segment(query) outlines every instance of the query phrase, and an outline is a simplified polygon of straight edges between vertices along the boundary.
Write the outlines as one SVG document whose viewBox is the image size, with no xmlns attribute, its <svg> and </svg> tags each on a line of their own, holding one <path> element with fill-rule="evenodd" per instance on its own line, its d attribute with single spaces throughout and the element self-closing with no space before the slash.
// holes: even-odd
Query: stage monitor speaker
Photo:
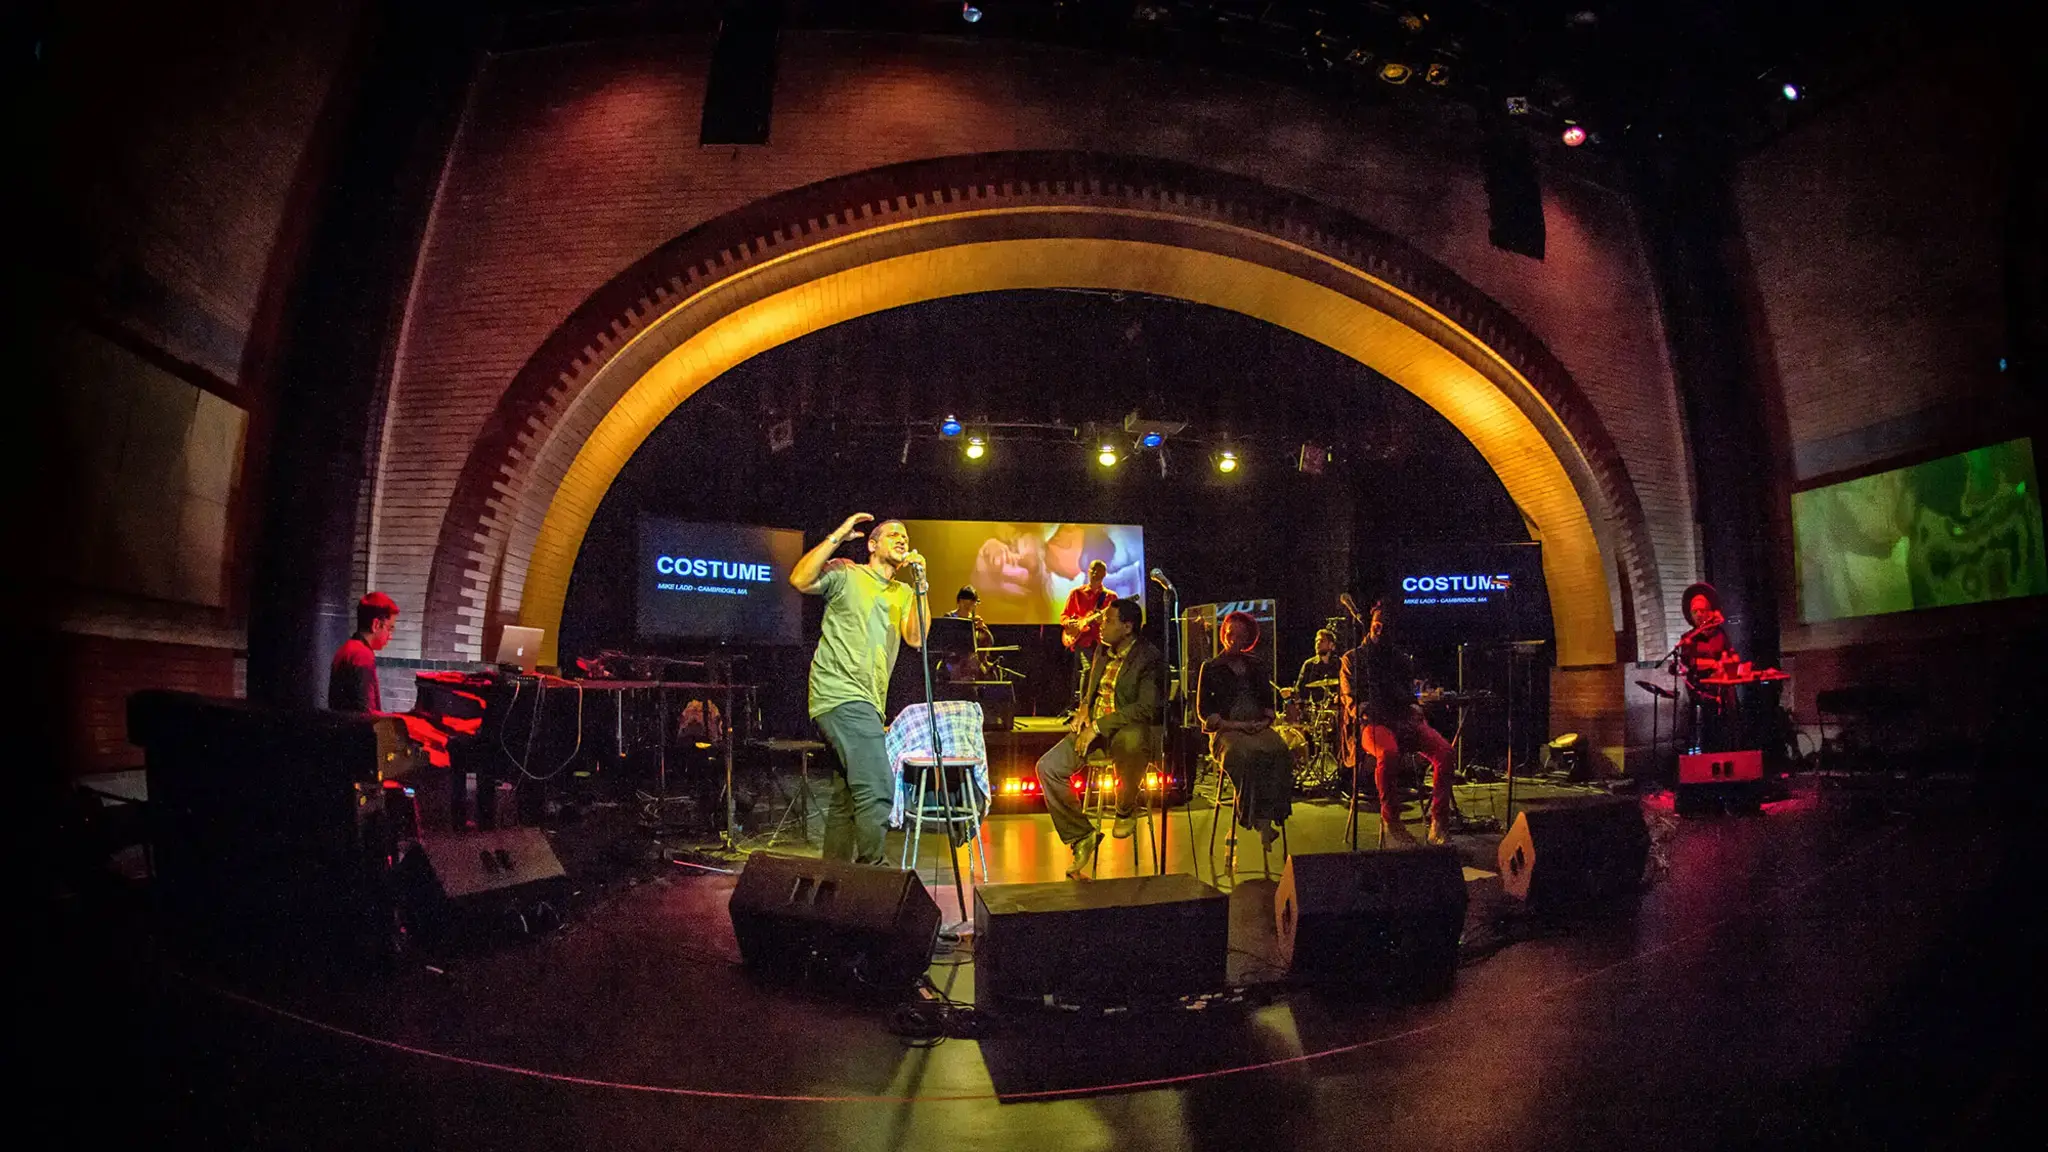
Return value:
<svg viewBox="0 0 2048 1152">
<path fill-rule="evenodd" d="M 729 911 L 742 958 L 749 968 L 775 981 L 808 983 L 820 989 L 858 999 L 899 996 L 908 993 L 929 966 L 940 926 L 940 910 L 914 871 L 758 852 L 749 857 L 732 894 Z"/>
<path fill-rule="evenodd" d="M 1402 851 L 1296 854 L 1288 860 L 1274 898 L 1276 932 L 1281 958 L 1295 976 L 1311 981 L 1435 997 L 1448 991 L 1455 977 L 1468 902 L 1462 866 L 1454 850 L 1445 846 Z"/>
<path fill-rule="evenodd" d="M 1490 242 L 1498 248 L 1540 260 L 1545 256 L 1546 238 L 1540 183 L 1531 145 L 1521 128 L 1503 119 L 1489 125 L 1484 137 L 1484 180 L 1488 201 Z"/>
<path fill-rule="evenodd" d="M 1227 981 L 1229 898 L 1186 873 L 1101 880 L 1026 884 L 984 884 L 975 893 L 976 1000 L 983 1005 L 1023 1001 L 1042 1002 L 1047 995 L 1068 1003 L 1106 1006 L 1165 999 L 1222 989 Z"/>
<path fill-rule="evenodd" d="M 779 31 L 784 9 L 783 0 L 727 0 L 710 58 L 700 124 L 700 146 L 759 145 L 768 141 L 777 65 Z"/>
<path fill-rule="evenodd" d="M 1536 909 L 1550 911 L 1637 893 L 1648 855 L 1649 840 L 1638 801 L 1631 797 L 1603 797 L 1589 802 L 1577 801 L 1531 805 L 1520 812 L 1498 846 L 1498 868 L 1504 891 Z"/>
<path fill-rule="evenodd" d="M 418 843 L 441 896 L 455 905 L 535 900 L 567 881 L 567 874 L 543 832 L 536 828 L 518 827 L 486 831 L 423 834 Z"/>
</svg>

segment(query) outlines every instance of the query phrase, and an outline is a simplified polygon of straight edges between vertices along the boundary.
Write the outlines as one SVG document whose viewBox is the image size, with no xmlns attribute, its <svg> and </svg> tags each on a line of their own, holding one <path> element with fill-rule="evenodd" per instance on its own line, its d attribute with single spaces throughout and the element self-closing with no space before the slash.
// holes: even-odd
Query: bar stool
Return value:
<svg viewBox="0 0 2048 1152">
<path fill-rule="evenodd" d="M 1419 802 L 1425 815 L 1432 810 L 1434 799 L 1434 785 L 1427 782 L 1429 774 L 1426 768 L 1417 768 L 1427 762 L 1417 753 L 1402 753 L 1400 763 L 1393 774 L 1396 818 L 1411 798 Z M 1360 751 L 1353 768 L 1353 781 L 1345 839 L 1351 851 L 1359 851 L 1358 830 L 1359 776 L 1371 772 L 1366 763 L 1373 758 Z M 1385 849 L 1386 824 L 1382 821 L 1377 824 L 1376 840 L 1373 851 Z M 1418 781 L 1414 788 L 1405 787 L 1404 782 L 1414 775 Z M 1454 795 L 1450 807 L 1455 811 Z"/>
<path fill-rule="evenodd" d="M 969 875 L 973 873 L 975 853 L 980 853 L 981 882 L 987 882 L 989 874 L 986 852 L 981 836 L 981 810 L 973 794 L 970 772 L 982 762 L 976 757 L 934 757 L 928 754 L 903 757 L 904 769 L 917 771 L 917 785 L 904 814 L 906 828 L 900 867 L 906 870 L 916 869 L 926 819 L 944 822 L 949 841 L 949 857 L 963 918 L 972 918 L 959 866 L 959 849 L 963 843 L 972 845 L 969 854 Z"/>
<path fill-rule="evenodd" d="M 1115 794 L 1113 765 L 1104 751 L 1096 750 L 1090 753 L 1083 765 L 1082 813 L 1098 824 L 1098 833 L 1108 835 L 1099 825 L 1115 820 L 1115 808 L 1111 801 Z M 1153 791 L 1145 786 L 1147 778 L 1156 778 L 1161 784 L 1157 790 L 1163 803 L 1165 776 L 1162 761 L 1156 759 L 1147 761 L 1138 779 L 1146 832 L 1154 846 L 1155 873 L 1164 874 L 1164 861 L 1157 852 L 1158 839 L 1154 816 Z M 1137 836 L 1135 832 L 1131 839 L 1134 874 L 1141 870 Z"/>
<path fill-rule="evenodd" d="M 797 754 L 799 779 L 795 794 L 791 796 L 769 837 L 770 844 L 781 841 L 794 820 L 797 825 L 799 843 L 812 843 L 810 828 L 814 813 L 818 813 L 811 783 L 810 770 L 812 753 L 825 750 L 826 745 L 820 741 L 800 739 L 764 738 L 747 741 L 751 745 L 771 754 L 792 753 Z"/>
<path fill-rule="evenodd" d="M 1226 783 L 1231 790 L 1230 831 L 1226 837 L 1226 871 L 1235 876 L 1235 855 L 1238 838 L 1239 816 L 1256 802 L 1256 789 L 1239 789 L 1218 761 L 1216 768 L 1218 780 L 1208 851 L 1213 875 L 1215 871 L 1213 864 L 1217 829 L 1224 817 L 1222 794 Z M 1283 819 L 1278 824 L 1283 863 L 1291 856 L 1286 825 L 1287 821 Z M 1262 874 L 1270 875 L 1270 847 L 1262 840 Z"/>
</svg>

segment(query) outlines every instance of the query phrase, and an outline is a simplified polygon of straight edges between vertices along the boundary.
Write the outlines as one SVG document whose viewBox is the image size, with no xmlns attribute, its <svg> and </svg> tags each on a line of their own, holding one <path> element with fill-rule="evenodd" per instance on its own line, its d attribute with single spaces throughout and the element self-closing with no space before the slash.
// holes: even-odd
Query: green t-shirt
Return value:
<svg viewBox="0 0 2048 1152">
<path fill-rule="evenodd" d="M 820 577 L 817 592 L 826 598 L 821 636 L 812 661 L 809 682 L 809 715 L 813 718 L 848 702 L 867 702 L 885 716 L 887 688 L 901 642 L 901 622 L 914 608 L 914 592 L 909 585 L 880 577 L 866 566 L 840 560 L 831 564 Z"/>
</svg>

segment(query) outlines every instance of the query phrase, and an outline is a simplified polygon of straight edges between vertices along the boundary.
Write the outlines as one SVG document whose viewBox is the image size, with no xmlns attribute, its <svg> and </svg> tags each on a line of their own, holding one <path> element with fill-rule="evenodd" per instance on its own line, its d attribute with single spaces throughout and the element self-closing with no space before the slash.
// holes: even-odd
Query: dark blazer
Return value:
<svg viewBox="0 0 2048 1152">
<path fill-rule="evenodd" d="M 1157 648 L 1141 637 L 1136 639 L 1125 657 L 1114 690 L 1114 711 L 1096 724 L 1096 731 L 1105 743 L 1118 731 L 1136 724 L 1157 729 L 1163 722 L 1165 669 L 1163 657 Z M 1110 657 L 1107 645 L 1097 647 L 1086 679 L 1083 698 L 1085 708 L 1092 708 L 1104 669 Z"/>
</svg>

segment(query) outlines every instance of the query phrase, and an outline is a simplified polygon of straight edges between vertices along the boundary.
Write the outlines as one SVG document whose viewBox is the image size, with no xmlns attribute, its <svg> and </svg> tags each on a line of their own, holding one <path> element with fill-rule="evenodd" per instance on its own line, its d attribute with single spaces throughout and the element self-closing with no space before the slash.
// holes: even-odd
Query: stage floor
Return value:
<svg viewBox="0 0 2048 1152">
<path fill-rule="evenodd" d="M 1426 1005 L 1361 1002 L 1272 983 L 1271 881 L 1242 856 L 1231 896 L 1233 976 L 1248 991 L 1203 1011 L 1014 1020 L 988 1036 L 917 1048 L 890 1034 L 888 1012 L 757 985 L 741 971 L 725 908 L 733 878 L 686 864 L 646 865 L 585 889 L 561 931 L 406 964 L 390 976 L 328 983 L 277 972 L 228 976 L 166 957 L 112 895 L 82 895 L 55 908 L 43 955 L 55 961 L 36 1018 L 59 1022 L 31 1048 L 62 1144 L 98 1145 L 141 1134 L 154 1146 L 600 1149 L 1669 1148 L 1962 1145 L 2010 1128 L 2038 1037 L 2031 1024 L 2041 953 L 2032 876 L 2033 812 L 1938 790 L 1861 803 L 1856 792 L 1800 793 L 1757 816 L 1678 819 L 1659 795 L 1644 803 L 1654 842 L 1651 883 L 1626 912 L 1537 924 L 1505 900 L 1491 871 L 1492 834 L 1459 836 L 1473 905 L 1454 991 Z M 1043 815 L 991 820 L 990 861 L 997 880 L 1054 879 L 1066 863 Z M 1305 804 L 1289 828 L 1295 852 L 1337 848 L 1343 808 Z M 972 945 L 935 963 L 932 978 L 953 998 L 972 1001 Z M 1186 818 L 1177 812 L 1168 843 L 1176 866 L 1193 871 Z M 921 871 L 951 917 L 951 877 L 928 856 Z M 1128 873 L 1128 845 L 1108 843 L 1104 874 Z M 1486 815 L 1485 794 L 1460 792 L 1467 815 Z M 1204 848 L 1210 812 L 1193 813 Z"/>
</svg>

